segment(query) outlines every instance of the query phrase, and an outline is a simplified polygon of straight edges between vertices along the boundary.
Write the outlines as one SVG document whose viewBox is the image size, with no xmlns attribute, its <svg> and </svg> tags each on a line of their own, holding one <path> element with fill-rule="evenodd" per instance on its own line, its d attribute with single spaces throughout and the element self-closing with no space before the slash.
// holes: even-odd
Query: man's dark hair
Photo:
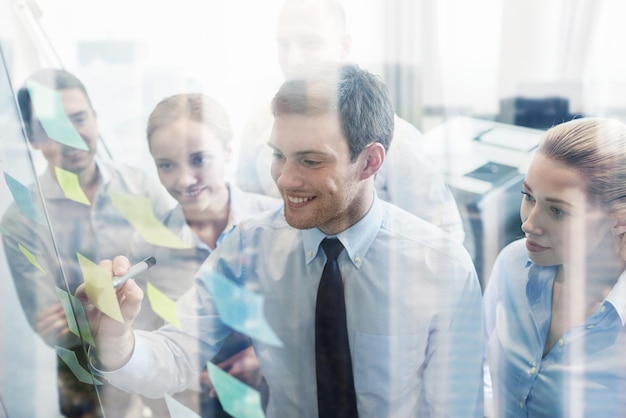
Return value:
<svg viewBox="0 0 626 418">
<path fill-rule="evenodd" d="M 32 81 L 54 90 L 77 89 L 83 92 L 91 108 L 94 109 L 86 89 L 82 82 L 74 75 L 64 70 L 49 68 L 45 68 L 33 73 L 27 80 L 27 82 Z M 32 106 L 30 93 L 25 83 L 18 91 L 17 97 L 20 113 L 28 135 L 30 138 L 32 131 L 31 127 L 32 113 Z"/>
<path fill-rule="evenodd" d="M 272 102 L 272 110 L 275 117 L 286 114 L 319 115 L 335 110 L 339 115 L 342 132 L 348 141 L 351 160 L 354 161 L 365 147 L 371 143 L 379 141 L 387 151 L 393 134 L 394 126 L 394 110 L 388 89 L 380 78 L 350 63 L 327 63 L 308 67 L 297 72 L 283 83 Z"/>
</svg>

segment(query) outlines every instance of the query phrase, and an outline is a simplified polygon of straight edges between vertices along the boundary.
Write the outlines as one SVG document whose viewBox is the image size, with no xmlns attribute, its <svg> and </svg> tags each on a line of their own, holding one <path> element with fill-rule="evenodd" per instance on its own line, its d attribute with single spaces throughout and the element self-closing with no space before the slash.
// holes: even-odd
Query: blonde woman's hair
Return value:
<svg viewBox="0 0 626 418">
<path fill-rule="evenodd" d="M 555 126 L 547 131 L 537 151 L 545 156 L 562 163 L 577 170 L 585 181 L 584 187 L 589 198 L 606 209 L 610 216 L 621 222 L 626 222 L 626 125 L 619 120 L 602 118 L 580 118 Z M 626 244 L 623 233 L 619 238 L 623 255 Z"/>
<path fill-rule="evenodd" d="M 149 116 L 146 133 L 149 142 L 154 132 L 163 127 L 168 126 L 182 119 L 203 123 L 215 136 L 224 145 L 228 145 L 233 138 L 233 134 L 227 113 L 219 103 L 214 99 L 206 95 L 199 93 L 193 93 L 189 94 L 179 94 L 168 97 L 159 102 Z"/>
</svg>

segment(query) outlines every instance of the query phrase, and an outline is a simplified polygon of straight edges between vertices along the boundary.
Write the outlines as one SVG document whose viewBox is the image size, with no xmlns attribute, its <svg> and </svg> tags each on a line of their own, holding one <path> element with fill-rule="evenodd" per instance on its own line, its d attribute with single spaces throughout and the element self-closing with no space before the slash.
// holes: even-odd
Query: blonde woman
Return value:
<svg viewBox="0 0 626 418">
<path fill-rule="evenodd" d="M 172 231 L 190 247 L 186 249 L 176 249 L 154 246 L 140 240 L 136 244 L 131 259 L 139 260 L 150 255 L 155 256 L 157 263 L 149 272 L 137 278 L 137 283 L 146 291 L 148 281 L 173 299 L 177 299 L 192 286 L 195 275 L 201 264 L 240 221 L 281 205 L 281 200 L 266 196 L 242 191 L 226 179 L 226 167 L 231 157 L 232 132 L 227 113 L 216 100 L 202 93 L 172 95 L 162 100 L 150 114 L 147 126 L 147 136 L 150 152 L 154 160 L 160 181 L 178 204 L 162 221 Z M 239 334 L 233 334 L 213 361 L 237 377 L 254 386 L 260 384 L 261 378 L 255 356 L 248 338 Z M 189 390 L 177 396 L 180 401 L 197 410 L 201 410 L 203 416 L 227 416 L 221 411 L 205 372 L 203 378 L 205 396 L 200 397 L 200 405 L 196 404 L 198 396 Z M 150 330 L 158 328 L 163 322 L 152 310 L 146 297 L 135 324 L 136 328 Z M 145 401 L 151 405 L 154 417 L 166 410 L 163 404 L 158 407 L 155 402 Z"/>
<path fill-rule="evenodd" d="M 509 245 L 499 256 L 484 295 L 486 344 L 486 416 L 558 417 L 565 416 L 596 417 L 613 417 L 626 415 L 626 329 L 626 285 L 624 235 L 626 231 L 626 126 L 620 121 L 596 118 L 582 118 L 559 125 L 547 131 L 528 170 L 522 189 L 521 218 L 525 237 Z"/>
</svg>

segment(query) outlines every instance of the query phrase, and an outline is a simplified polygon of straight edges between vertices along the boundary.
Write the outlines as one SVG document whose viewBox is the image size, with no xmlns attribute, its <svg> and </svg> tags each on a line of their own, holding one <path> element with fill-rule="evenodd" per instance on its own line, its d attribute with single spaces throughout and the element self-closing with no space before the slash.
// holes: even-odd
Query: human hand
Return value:
<svg viewBox="0 0 626 418">
<path fill-rule="evenodd" d="M 76 291 L 76 295 L 83 304 L 92 334 L 96 342 L 96 348 L 99 361 L 107 369 L 117 369 L 124 365 L 130 357 L 134 348 L 134 336 L 132 324 L 140 310 L 143 297 L 143 292 L 133 279 L 129 279 L 123 286 L 116 290 L 116 294 L 124 322 L 120 322 L 99 311 L 90 300 L 86 290 L 86 283 L 81 284 Z M 129 260 L 123 256 L 119 256 L 112 260 L 104 260 L 99 263 L 100 267 L 111 272 L 112 277 L 119 276 L 127 272 L 130 266 Z"/>
<path fill-rule="evenodd" d="M 35 327 L 36 331 L 49 346 L 54 346 L 59 344 L 59 341 L 69 334 L 70 331 L 65 312 L 61 303 L 56 303 L 51 306 L 41 310 L 37 314 L 35 318 Z"/>
</svg>

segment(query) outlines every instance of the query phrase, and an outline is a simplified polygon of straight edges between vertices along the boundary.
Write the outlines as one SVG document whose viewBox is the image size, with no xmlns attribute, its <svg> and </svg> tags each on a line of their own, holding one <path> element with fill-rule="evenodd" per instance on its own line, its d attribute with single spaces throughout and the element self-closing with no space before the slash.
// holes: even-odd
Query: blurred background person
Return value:
<svg viewBox="0 0 626 418">
<path fill-rule="evenodd" d="M 484 317 L 487 346 L 486 357 L 489 372 L 485 373 L 486 415 L 499 417 L 510 416 L 554 417 L 582 416 L 587 417 L 616 417 L 626 415 L 626 364 L 623 353 L 626 342 L 626 240 L 626 125 L 616 119 L 582 118 L 555 126 L 546 133 L 528 170 L 523 186 L 520 214 L 525 237 L 508 245 L 498 257 L 484 296 Z"/>
<path fill-rule="evenodd" d="M 93 261 L 113 256 L 123 250 L 129 251 L 135 229 L 113 205 L 110 192 L 120 192 L 148 198 L 156 215 L 162 217 L 171 208 L 171 201 L 162 186 L 140 170 L 96 156 L 99 132 L 97 116 L 85 87 L 77 77 L 67 71 L 54 69 L 42 69 L 31 75 L 18 93 L 18 103 L 30 145 L 41 152 L 47 161 L 47 169 L 29 189 L 35 207 L 45 209 L 48 222 L 37 223 L 26 218 L 15 203 L 3 214 L 2 225 L 10 234 L 3 236 L 4 249 L 21 305 L 31 326 L 50 347 L 59 346 L 73 351 L 83 367 L 87 367 L 84 348 L 79 338 L 70 331 L 65 311 L 55 288 L 59 288 L 72 294 L 83 280 L 77 253 Z M 79 381 L 64 361 L 57 358 L 60 413 L 68 417 L 82 417 L 103 416 L 95 386 Z M 124 417 L 131 396 L 105 383 L 97 389 L 108 416 Z M 65 117 L 83 142 L 83 149 L 67 145 L 68 137 L 52 139 L 39 118 L 53 115 L 58 122 Z M 68 198 L 58 176 L 58 168 L 74 175 L 88 202 L 81 202 Z M 20 247 L 28 249 L 38 262 L 41 270 L 25 257 Z M 38 115 L 37 109 L 47 111 L 48 115 Z"/>
<path fill-rule="evenodd" d="M 460 242 L 464 241 L 463 223 L 453 196 L 445 184 L 443 179 L 420 149 L 420 132 L 407 121 L 395 115 L 395 126 L 393 138 L 387 154 L 385 163 L 377 175 L 375 185 L 378 196 L 445 230 Z M 287 0 L 283 5 L 278 18 L 276 33 L 278 60 L 282 73 L 286 77 L 299 67 L 326 61 L 343 61 L 348 57 L 352 40 L 346 29 L 346 16 L 342 6 L 338 0 Z M 237 168 L 237 182 L 242 189 L 278 197 L 278 190 L 270 175 L 272 153 L 267 145 L 273 120 L 268 103 L 252 115 L 242 131 Z"/>
<path fill-rule="evenodd" d="M 149 116 L 146 132 L 150 151 L 161 183 L 178 203 L 163 219 L 163 223 L 189 247 L 185 249 L 166 248 L 147 243 L 139 236 L 135 238 L 131 259 L 138 260 L 153 255 L 158 263 L 149 271 L 135 279 L 145 293 L 149 282 L 175 301 L 193 285 L 194 276 L 202 263 L 241 220 L 281 205 L 282 200 L 259 194 L 244 192 L 226 179 L 226 167 L 232 156 L 231 145 L 233 134 L 227 113 L 216 100 L 201 93 L 172 95 L 159 102 Z M 232 374 L 258 390 L 261 383 L 261 376 L 249 337 L 235 333 L 227 341 L 213 361 Z M 231 416 L 223 411 L 214 393 L 205 369 L 201 385 L 202 396 L 195 390 L 188 390 L 173 397 L 206 417 Z M 135 322 L 137 329 L 151 330 L 159 328 L 164 323 L 150 307 L 148 298 L 144 298 L 142 308 Z M 164 400 L 153 401 L 145 398 L 153 416 L 169 416 Z"/>
</svg>

